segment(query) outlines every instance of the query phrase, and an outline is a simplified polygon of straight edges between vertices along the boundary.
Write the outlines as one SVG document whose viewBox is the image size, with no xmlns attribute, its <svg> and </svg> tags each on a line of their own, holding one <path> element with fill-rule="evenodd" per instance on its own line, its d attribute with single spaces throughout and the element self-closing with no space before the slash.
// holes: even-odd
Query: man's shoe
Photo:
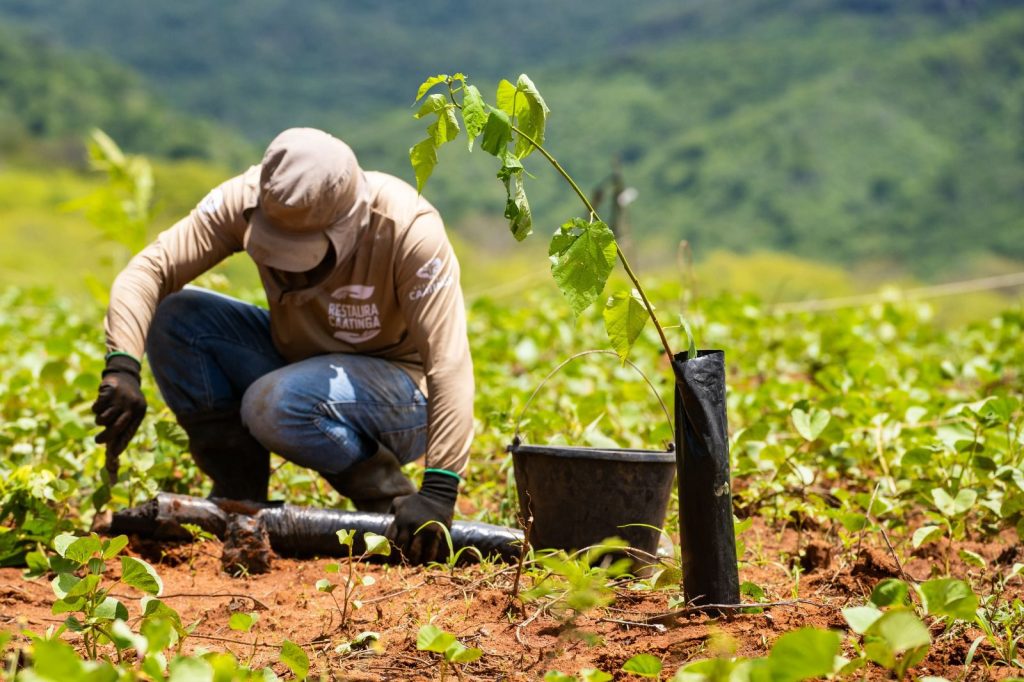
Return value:
<svg viewBox="0 0 1024 682">
<path fill-rule="evenodd" d="M 376 454 L 351 466 L 342 472 L 321 474 L 339 493 L 350 499 L 358 510 L 381 513 L 388 513 L 392 502 L 395 498 L 417 492 L 416 486 L 401 472 L 401 464 L 395 455 L 385 447 L 380 446 Z"/>
</svg>

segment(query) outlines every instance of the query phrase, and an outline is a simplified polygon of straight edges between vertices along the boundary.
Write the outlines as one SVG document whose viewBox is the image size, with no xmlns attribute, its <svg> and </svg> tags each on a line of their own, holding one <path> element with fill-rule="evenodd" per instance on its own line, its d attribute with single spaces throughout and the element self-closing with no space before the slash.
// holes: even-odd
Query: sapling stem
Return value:
<svg viewBox="0 0 1024 682">
<path fill-rule="evenodd" d="M 627 275 L 639 294 L 649 316 L 658 332 L 662 345 L 670 360 L 675 357 L 661 324 L 657 318 L 644 290 L 616 239 L 615 246 L 617 255 Z M 512 124 L 511 129 L 518 134 L 540 152 L 566 181 L 581 200 L 593 219 L 600 220 L 600 216 L 586 195 L 558 161 L 541 145 L 516 126 Z"/>
</svg>

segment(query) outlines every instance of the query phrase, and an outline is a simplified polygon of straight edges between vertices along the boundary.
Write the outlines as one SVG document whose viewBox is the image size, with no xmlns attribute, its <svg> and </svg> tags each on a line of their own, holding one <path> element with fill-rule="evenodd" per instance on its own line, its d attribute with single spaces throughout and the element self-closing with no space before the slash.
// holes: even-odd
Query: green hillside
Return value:
<svg viewBox="0 0 1024 682">
<path fill-rule="evenodd" d="M 324 127 L 351 141 L 366 165 L 411 177 L 405 150 L 422 135 L 408 108 L 419 80 L 435 72 L 463 70 L 487 91 L 499 78 L 529 72 L 551 105 L 550 146 L 586 188 L 598 184 L 618 157 L 627 182 L 640 192 L 630 210 L 630 221 L 650 251 L 688 238 L 700 257 L 719 247 L 742 251 L 771 248 L 842 263 L 881 261 L 922 275 L 946 276 L 988 253 L 1023 260 L 1024 198 L 1024 9 L 1012 1 L 882 0 L 735 0 L 653 0 L 637 3 L 526 0 L 514 5 L 461 1 L 380 3 L 264 0 L 210 4 L 193 0 L 144 6 L 125 0 L 8 0 L 0 6 L 0 17 L 71 46 L 102 52 L 139 70 L 169 108 L 205 117 L 246 133 L 256 149 L 281 127 L 309 124 Z M 456 159 L 457 150 L 447 150 L 427 192 L 461 230 L 476 237 L 493 228 L 502 193 L 485 158 Z M 576 207 L 560 187 L 540 188 L 550 176 L 539 166 L 531 195 L 539 224 L 554 225 Z M 209 136 L 185 136 L 190 148 L 124 124 L 126 147 L 168 154 L 209 154 Z"/>
</svg>

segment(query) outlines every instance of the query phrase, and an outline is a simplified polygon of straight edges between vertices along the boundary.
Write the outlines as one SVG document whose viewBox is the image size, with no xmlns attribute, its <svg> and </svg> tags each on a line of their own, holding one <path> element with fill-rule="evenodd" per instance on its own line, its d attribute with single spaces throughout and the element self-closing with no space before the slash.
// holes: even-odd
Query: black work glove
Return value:
<svg viewBox="0 0 1024 682">
<path fill-rule="evenodd" d="M 420 492 L 395 498 L 390 509 L 395 518 L 386 531 L 386 537 L 400 552 L 405 561 L 416 565 L 438 560 L 442 548 L 448 549 L 443 537 L 444 532 L 438 523 L 450 530 L 455 504 L 458 494 L 459 478 L 428 470 L 424 475 Z"/>
<path fill-rule="evenodd" d="M 139 427 L 146 413 L 147 403 L 140 386 L 140 375 L 141 365 L 133 358 L 123 355 L 115 355 L 108 358 L 103 373 L 97 399 L 91 408 L 96 416 L 96 424 L 106 428 L 94 438 L 98 444 L 106 443 L 106 459 L 105 466 L 111 482 L 116 481 L 119 457 Z"/>
</svg>

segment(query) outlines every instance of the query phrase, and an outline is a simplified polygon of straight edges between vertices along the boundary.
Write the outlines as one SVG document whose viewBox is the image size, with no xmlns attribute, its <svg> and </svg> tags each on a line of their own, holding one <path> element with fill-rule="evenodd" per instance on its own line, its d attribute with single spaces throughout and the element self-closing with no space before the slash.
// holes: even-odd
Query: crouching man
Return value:
<svg viewBox="0 0 1024 682">
<path fill-rule="evenodd" d="M 190 451 L 198 467 L 213 480 L 212 497 L 262 501 L 268 497 L 269 452 L 316 471 L 359 509 L 395 514 L 387 534 L 409 562 L 420 563 L 436 559 L 442 532 L 435 521 L 449 528 L 472 437 L 474 387 L 459 269 L 438 212 L 407 183 L 383 173 L 362 171 L 350 147 L 325 132 L 309 128 L 287 130 L 272 141 L 259 164 L 212 190 L 196 208 L 136 255 L 115 280 L 105 324 L 108 354 L 94 410 L 111 467 L 134 435 L 147 409 L 139 383 L 144 351 L 163 397 L 188 435 Z M 243 248 L 256 263 L 270 308 L 266 309 L 185 284 Z M 426 469 L 418 492 L 399 466 L 425 455 Z"/>
</svg>

